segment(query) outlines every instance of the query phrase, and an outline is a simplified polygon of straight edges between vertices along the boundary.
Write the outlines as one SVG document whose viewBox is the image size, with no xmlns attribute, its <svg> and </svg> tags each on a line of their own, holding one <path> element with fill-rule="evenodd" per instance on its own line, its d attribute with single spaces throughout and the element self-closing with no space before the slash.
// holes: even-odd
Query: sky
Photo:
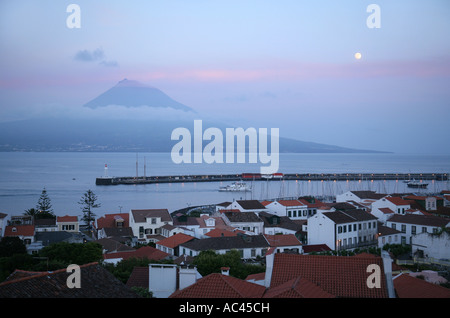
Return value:
<svg viewBox="0 0 450 318">
<path fill-rule="evenodd" d="M 130 1 L 118 0 L 61 1 L 39 0 L 0 0 L 0 121 L 9 121 L 55 114 L 69 116 L 80 111 L 84 104 L 126 78 L 157 87 L 175 100 L 196 110 L 200 115 L 221 120 L 243 128 L 280 128 L 280 136 L 346 147 L 408 153 L 450 153 L 450 40 L 450 2 L 446 0 L 396 0 L 333 0 L 304 1 L 298 0 L 189 0 Z M 66 10 L 71 3 L 80 7 L 80 28 L 68 28 L 67 19 L 73 12 Z M 371 3 L 379 6 L 379 28 L 370 28 L 366 22 L 374 12 L 366 10 Z M 361 53 L 361 59 L 354 58 L 357 52 Z"/>
</svg>

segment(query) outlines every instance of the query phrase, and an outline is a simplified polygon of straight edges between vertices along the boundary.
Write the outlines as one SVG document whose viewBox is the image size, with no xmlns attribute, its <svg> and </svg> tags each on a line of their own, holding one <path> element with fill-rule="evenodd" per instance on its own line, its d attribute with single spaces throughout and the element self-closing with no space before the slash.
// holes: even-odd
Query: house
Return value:
<svg viewBox="0 0 450 318">
<path fill-rule="evenodd" d="M 111 252 L 103 254 L 103 261 L 106 263 L 111 263 L 115 265 L 122 260 L 126 260 L 132 258 L 146 259 L 158 261 L 157 260 L 169 259 L 169 254 L 159 250 L 150 246 L 144 246 L 138 249 L 129 250 L 118 252 Z"/>
<path fill-rule="evenodd" d="M 34 238 L 34 242 L 27 246 L 27 251 L 30 255 L 36 253 L 43 248 L 52 244 L 61 242 L 74 243 L 84 243 L 84 238 L 83 234 L 79 233 L 75 233 L 64 231 L 43 231 L 39 232 L 36 232 Z"/>
<path fill-rule="evenodd" d="M 361 247 L 376 244 L 378 235 L 377 220 L 373 215 L 363 210 L 354 209 L 356 210 L 347 210 L 346 212 L 340 211 L 319 213 L 308 219 L 308 245 L 325 244 L 334 250 L 348 249 Z"/>
<path fill-rule="evenodd" d="M 398 298 L 419 298 L 423 299 L 428 298 L 450 298 L 450 289 L 426 281 L 412 276 L 406 273 L 401 273 L 393 278 L 393 282 L 396 294 Z"/>
<path fill-rule="evenodd" d="M 444 231 L 439 231 L 436 233 L 423 232 L 412 236 L 411 246 L 412 248 L 412 254 L 420 257 L 440 259 L 450 259 L 450 228 L 446 228 L 448 229 Z"/>
<path fill-rule="evenodd" d="M 341 202 L 354 201 L 358 203 L 362 203 L 364 204 L 371 203 L 380 199 L 386 196 L 386 194 L 381 194 L 377 193 L 374 191 L 348 191 L 336 196 L 336 202 Z"/>
<path fill-rule="evenodd" d="M 173 221 L 167 209 L 143 209 L 139 210 L 135 209 L 131 209 L 129 213 L 129 222 L 135 237 L 137 237 L 138 241 L 143 243 L 156 242 L 152 235 L 161 235 L 161 229 L 164 225 L 169 224 L 173 225 Z"/>
<path fill-rule="evenodd" d="M 221 212 L 221 216 L 224 222 L 227 226 L 241 230 L 245 232 L 250 235 L 256 235 L 264 233 L 264 222 L 256 213 L 252 212 Z"/>
<path fill-rule="evenodd" d="M 297 237 L 302 230 L 302 225 L 292 220 L 288 216 L 281 217 L 274 214 L 269 213 L 265 212 L 261 212 L 259 215 L 260 219 L 262 219 L 264 223 L 264 234 L 272 235 L 279 234 L 295 234 Z"/>
<path fill-rule="evenodd" d="M 21 239 L 25 245 L 29 245 L 35 241 L 34 235 L 35 237 L 35 226 L 32 224 L 27 224 L 25 225 L 9 225 L 5 227 L 4 237 L 17 237 Z"/>
<path fill-rule="evenodd" d="M 444 205 L 444 200 L 442 197 L 434 196 L 425 196 L 409 195 L 404 197 L 405 200 L 408 200 L 416 202 L 420 207 L 422 210 L 427 211 L 436 211 L 439 207 L 443 207 Z"/>
<path fill-rule="evenodd" d="M 275 248 L 277 253 L 287 252 L 292 253 L 302 254 L 302 245 L 296 236 L 292 234 L 288 234 L 270 235 L 264 234 L 265 237 L 269 243 L 270 247 Z"/>
<path fill-rule="evenodd" d="M 302 250 L 303 248 L 303 254 L 310 254 L 327 252 L 331 252 L 332 250 L 325 244 L 316 244 L 312 245 L 303 245 Z"/>
<path fill-rule="evenodd" d="M 412 236 L 421 233 L 438 233 L 441 228 L 448 227 L 450 226 L 450 220 L 448 219 L 434 216 L 416 215 L 413 214 L 399 215 L 396 214 L 387 221 L 386 226 L 387 226 L 400 231 L 401 232 L 400 239 L 401 244 L 412 244 Z"/>
<path fill-rule="evenodd" d="M 58 231 L 77 232 L 79 232 L 79 224 L 78 217 L 76 216 L 72 216 L 67 215 L 63 216 L 57 216 L 56 219 L 56 223 L 58 227 Z"/>
<path fill-rule="evenodd" d="M 410 208 L 411 210 L 411 202 L 404 199 L 400 197 L 394 197 L 386 196 L 372 203 L 371 213 L 381 220 L 380 221 L 386 220 L 393 215 L 389 210 L 378 211 L 382 208 L 387 208 L 397 214 L 405 215 Z"/>
<path fill-rule="evenodd" d="M 199 226 L 195 231 L 195 237 L 198 238 L 204 238 L 208 236 L 207 234 L 211 231 L 216 229 L 223 230 L 232 231 L 237 230 L 232 226 L 230 226 L 225 223 L 224 219 L 220 216 L 215 216 L 203 215 L 197 218 L 197 222 Z"/>
<path fill-rule="evenodd" d="M 35 232 L 46 232 L 57 231 L 58 229 L 56 222 L 56 218 L 51 218 L 47 219 L 35 219 L 34 222 L 35 228 Z"/>
<path fill-rule="evenodd" d="M 196 238 L 193 237 L 182 233 L 177 233 L 177 234 L 161 240 L 156 243 L 156 248 L 160 250 L 173 256 L 180 256 L 179 249 L 180 244 L 190 241 Z"/>
<path fill-rule="evenodd" d="M 400 244 L 401 242 L 400 243 L 401 232 L 391 227 L 386 226 L 381 224 L 378 224 L 378 245 L 376 245 L 380 248 L 382 248 L 387 244 Z"/>
<path fill-rule="evenodd" d="M 312 284 L 308 290 L 318 292 L 321 290 L 332 296 L 342 298 L 382 298 L 395 297 L 393 289 L 392 278 L 392 261 L 384 252 L 382 257 L 361 257 L 339 256 L 317 255 L 303 255 L 279 253 L 267 253 L 266 260 L 265 286 L 272 290 L 289 282 L 291 284 L 295 283 L 295 279 L 305 279 L 305 283 Z M 375 280 L 376 286 L 367 283 L 373 277 Z M 376 268 L 378 271 L 376 276 L 374 277 L 372 268 Z"/>
<path fill-rule="evenodd" d="M 308 207 L 305 203 L 298 200 L 277 200 L 279 201 L 274 201 L 266 205 L 266 207 L 269 213 L 274 214 L 281 217 L 288 217 L 292 219 L 306 219 L 309 217 L 308 212 Z"/>
<path fill-rule="evenodd" d="M 238 236 L 224 237 L 217 237 L 192 240 L 180 245 L 180 254 L 184 254 L 190 256 L 198 256 L 202 251 L 213 250 L 219 254 L 224 254 L 229 251 L 234 250 L 239 250 L 242 259 L 250 259 L 263 256 L 270 246 L 264 235 L 236 235 Z"/>
<path fill-rule="evenodd" d="M 241 212 L 252 212 L 257 214 L 261 212 L 267 211 L 266 207 L 259 201 L 257 200 L 235 200 L 225 209 L 229 210 L 238 210 Z"/>
<path fill-rule="evenodd" d="M 137 298 L 137 294 L 116 278 L 106 269 L 97 263 L 88 263 L 90 264 L 80 265 L 80 273 L 79 277 L 80 281 L 80 288 L 69 288 L 67 282 L 72 272 L 68 272 L 66 268 L 50 272 L 26 272 L 22 271 L 16 276 L 14 272 L 6 281 L 0 283 L 0 298 Z"/>
<path fill-rule="evenodd" d="M 137 250 L 128 245 L 122 243 L 114 239 L 108 238 L 103 238 L 93 241 L 98 244 L 102 245 L 103 253 L 103 254 L 108 253 L 122 252 L 129 251 L 133 251 Z"/>
</svg>

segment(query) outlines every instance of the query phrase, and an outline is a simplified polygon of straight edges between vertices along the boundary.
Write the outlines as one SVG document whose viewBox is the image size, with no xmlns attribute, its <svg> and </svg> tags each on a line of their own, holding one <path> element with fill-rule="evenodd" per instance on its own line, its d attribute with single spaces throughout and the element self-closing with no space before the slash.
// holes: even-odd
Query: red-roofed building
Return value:
<svg viewBox="0 0 450 318">
<path fill-rule="evenodd" d="M 404 273 L 397 276 L 393 279 L 394 288 L 398 298 L 450 298 L 450 289 L 431 283 L 419 278 L 413 277 Z"/>
<path fill-rule="evenodd" d="M 161 240 L 156 243 L 156 248 L 162 251 L 171 255 L 178 256 L 180 256 L 179 251 L 179 245 L 195 239 L 193 236 L 188 235 L 181 233 L 177 233 L 177 234 Z"/>
<path fill-rule="evenodd" d="M 274 201 L 267 205 L 266 207 L 269 213 L 271 213 L 281 217 L 285 217 L 286 216 L 292 219 L 306 219 L 309 217 L 308 212 L 308 208 L 307 204 L 302 202 L 298 200 L 277 200 L 279 201 Z"/>
<path fill-rule="evenodd" d="M 67 215 L 63 216 L 57 216 L 56 220 L 56 224 L 58 228 L 58 231 L 63 231 L 72 232 L 76 233 L 79 232 L 79 224 L 78 217 L 76 216 L 72 216 Z"/>
<path fill-rule="evenodd" d="M 405 200 L 400 197 L 384 197 L 372 203 L 371 213 L 378 218 L 380 222 L 385 223 L 391 217 L 395 214 L 405 215 L 407 210 L 411 209 L 411 202 Z M 389 209 L 390 210 L 394 213 L 390 213 Z"/>
<path fill-rule="evenodd" d="M 134 251 L 128 251 L 109 253 L 103 255 L 104 262 L 109 263 L 117 264 L 118 262 L 132 258 L 139 258 L 141 259 L 146 258 L 150 260 L 162 260 L 168 258 L 169 254 L 152 247 L 148 246 L 144 246 Z"/>
<path fill-rule="evenodd" d="M 118 213 L 114 214 L 106 214 L 96 220 L 97 222 L 97 230 L 101 230 L 103 228 L 119 228 L 128 227 L 130 226 L 129 221 L 129 213 Z"/>
<path fill-rule="evenodd" d="M 34 242 L 35 229 L 35 225 L 9 225 L 5 227 L 5 230 L 4 237 L 17 237 L 21 239 L 24 243 L 26 245 L 28 245 Z"/>
<path fill-rule="evenodd" d="M 266 234 L 263 236 L 265 236 L 271 247 L 275 247 L 277 252 L 277 253 L 286 252 L 292 252 L 302 254 L 303 252 L 301 243 L 294 234 L 286 234 L 270 235 Z"/>
</svg>

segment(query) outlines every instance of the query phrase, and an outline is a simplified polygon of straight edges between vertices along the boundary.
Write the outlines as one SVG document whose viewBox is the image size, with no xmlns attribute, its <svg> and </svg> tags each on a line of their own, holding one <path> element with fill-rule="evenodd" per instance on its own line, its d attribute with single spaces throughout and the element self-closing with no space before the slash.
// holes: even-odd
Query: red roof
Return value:
<svg viewBox="0 0 450 318">
<path fill-rule="evenodd" d="M 297 277 L 290 280 L 278 286 L 268 289 L 263 298 L 334 298 L 337 296 L 334 296 L 307 279 L 301 277 Z"/>
<path fill-rule="evenodd" d="M 174 248 L 181 244 L 189 241 L 195 238 L 193 237 L 182 233 L 178 233 L 174 235 L 167 238 L 165 238 L 157 242 L 158 245 L 161 245 L 170 248 Z"/>
<path fill-rule="evenodd" d="M 392 214 L 395 212 L 393 211 L 389 208 L 379 208 L 380 211 L 385 214 Z"/>
<path fill-rule="evenodd" d="M 401 205 L 410 205 L 410 202 L 403 199 L 399 197 L 385 197 L 385 199 L 389 201 L 398 206 Z"/>
<path fill-rule="evenodd" d="M 263 235 L 265 236 L 271 247 L 272 246 L 277 247 L 281 246 L 285 246 L 302 245 L 295 235 L 291 234 L 272 235 L 268 235 L 267 234 Z"/>
<path fill-rule="evenodd" d="M 78 217 L 76 216 L 72 216 L 67 215 L 63 216 L 58 216 L 57 218 L 57 222 L 78 222 Z"/>
<path fill-rule="evenodd" d="M 129 213 L 119 213 L 115 214 L 105 214 L 104 216 L 97 219 L 97 225 L 98 229 L 107 228 L 112 228 L 116 227 L 116 221 L 120 218 L 124 220 L 123 228 L 124 227 L 129 227 Z"/>
<path fill-rule="evenodd" d="M 280 204 L 287 207 L 288 206 L 303 206 L 307 204 L 297 200 L 278 200 L 280 201 L 276 201 Z"/>
<path fill-rule="evenodd" d="M 223 229 L 215 228 L 204 235 L 211 237 L 226 237 L 237 236 L 237 235 L 239 232 L 244 233 L 243 231 L 238 231 L 240 230 L 235 231 L 231 231 Z"/>
<path fill-rule="evenodd" d="M 214 273 L 200 279 L 195 283 L 181 290 L 178 290 L 172 294 L 169 298 L 261 298 L 265 291 L 265 287 L 257 284 L 248 282 L 231 276 Z"/>
<path fill-rule="evenodd" d="M 34 236 L 35 234 L 35 226 L 33 225 L 12 225 L 10 226 L 6 226 L 4 234 L 5 238 L 7 236 Z"/>
<path fill-rule="evenodd" d="M 393 281 L 395 290 L 399 298 L 450 298 L 450 289 L 446 288 L 406 274 L 402 274 L 399 276 L 395 277 Z"/>
<path fill-rule="evenodd" d="M 150 260 L 161 260 L 170 255 L 153 247 L 148 246 L 144 246 L 134 251 L 130 251 L 118 252 L 103 254 L 103 258 L 106 259 L 113 259 L 120 258 L 125 260 L 131 258 L 146 258 Z"/>
<path fill-rule="evenodd" d="M 355 298 L 387 298 L 388 296 L 382 261 L 381 257 L 359 257 L 316 255 L 299 255 L 278 253 L 274 255 L 274 259 L 271 283 L 270 288 L 279 286 L 295 278 L 299 277 L 304 278 L 319 286 L 325 291 L 338 297 Z M 367 272 L 368 265 L 377 264 L 381 269 L 381 288 L 369 288 L 367 285 L 367 280 L 371 272 Z"/>
</svg>

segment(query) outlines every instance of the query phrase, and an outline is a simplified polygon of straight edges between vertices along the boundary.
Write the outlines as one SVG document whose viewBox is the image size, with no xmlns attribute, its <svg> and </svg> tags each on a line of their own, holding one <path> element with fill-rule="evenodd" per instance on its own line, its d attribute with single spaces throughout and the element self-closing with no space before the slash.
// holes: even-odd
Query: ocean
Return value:
<svg viewBox="0 0 450 318">
<path fill-rule="evenodd" d="M 332 196 L 350 190 L 370 190 L 382 193 L 393 193 L 412 192 L 404 182 L 388 181 L 312 181 L 293 181 L 249 182 L 254 191 L 233 193 L 218 191 L 219 187 L 230 184 L 226 182 L 153 184 L 104 186 L 95 186 L 95 179 L 104 175 L 106 163 L 108 167 L 107 174 L 111 176 L 136 176 L 136 161 L 139 176 L 145 176 L 154 176 L 197 174 L 222 174 L 259 173 L 260 164 L 173 164 L 169 153 L 143 153 L 75 152 L 0 152 L 0 212 L 10 216 L 23 214 L 26 209 L 35 208 L 44 187 L 50 197 L 54 213 L 59 216 L 70 215 L 82 216 L 81 207 L 78 203 L 85 192 L 90 189 L 96 194 L 101 207 L 93 211 L 99 217 L 107 213 L 127 212 L 131 209 L 157 209 L 166 208 L 170 212 L 191 206 L 212 204 L 241 199 L 269 199 L 279 197 L 291 197 L 307 195 L 321 195 Z M 450 155 L 402 154 L 280 154 L 280 163 L 279 172 L 286 173 L 432 173 L 446 174 L 450 173 Z M 449 183 L 445 181 L 429 181 L 428 189 L 414 189 L 415 192 L 438 192 L 449 189 Z"/>
</svg>

